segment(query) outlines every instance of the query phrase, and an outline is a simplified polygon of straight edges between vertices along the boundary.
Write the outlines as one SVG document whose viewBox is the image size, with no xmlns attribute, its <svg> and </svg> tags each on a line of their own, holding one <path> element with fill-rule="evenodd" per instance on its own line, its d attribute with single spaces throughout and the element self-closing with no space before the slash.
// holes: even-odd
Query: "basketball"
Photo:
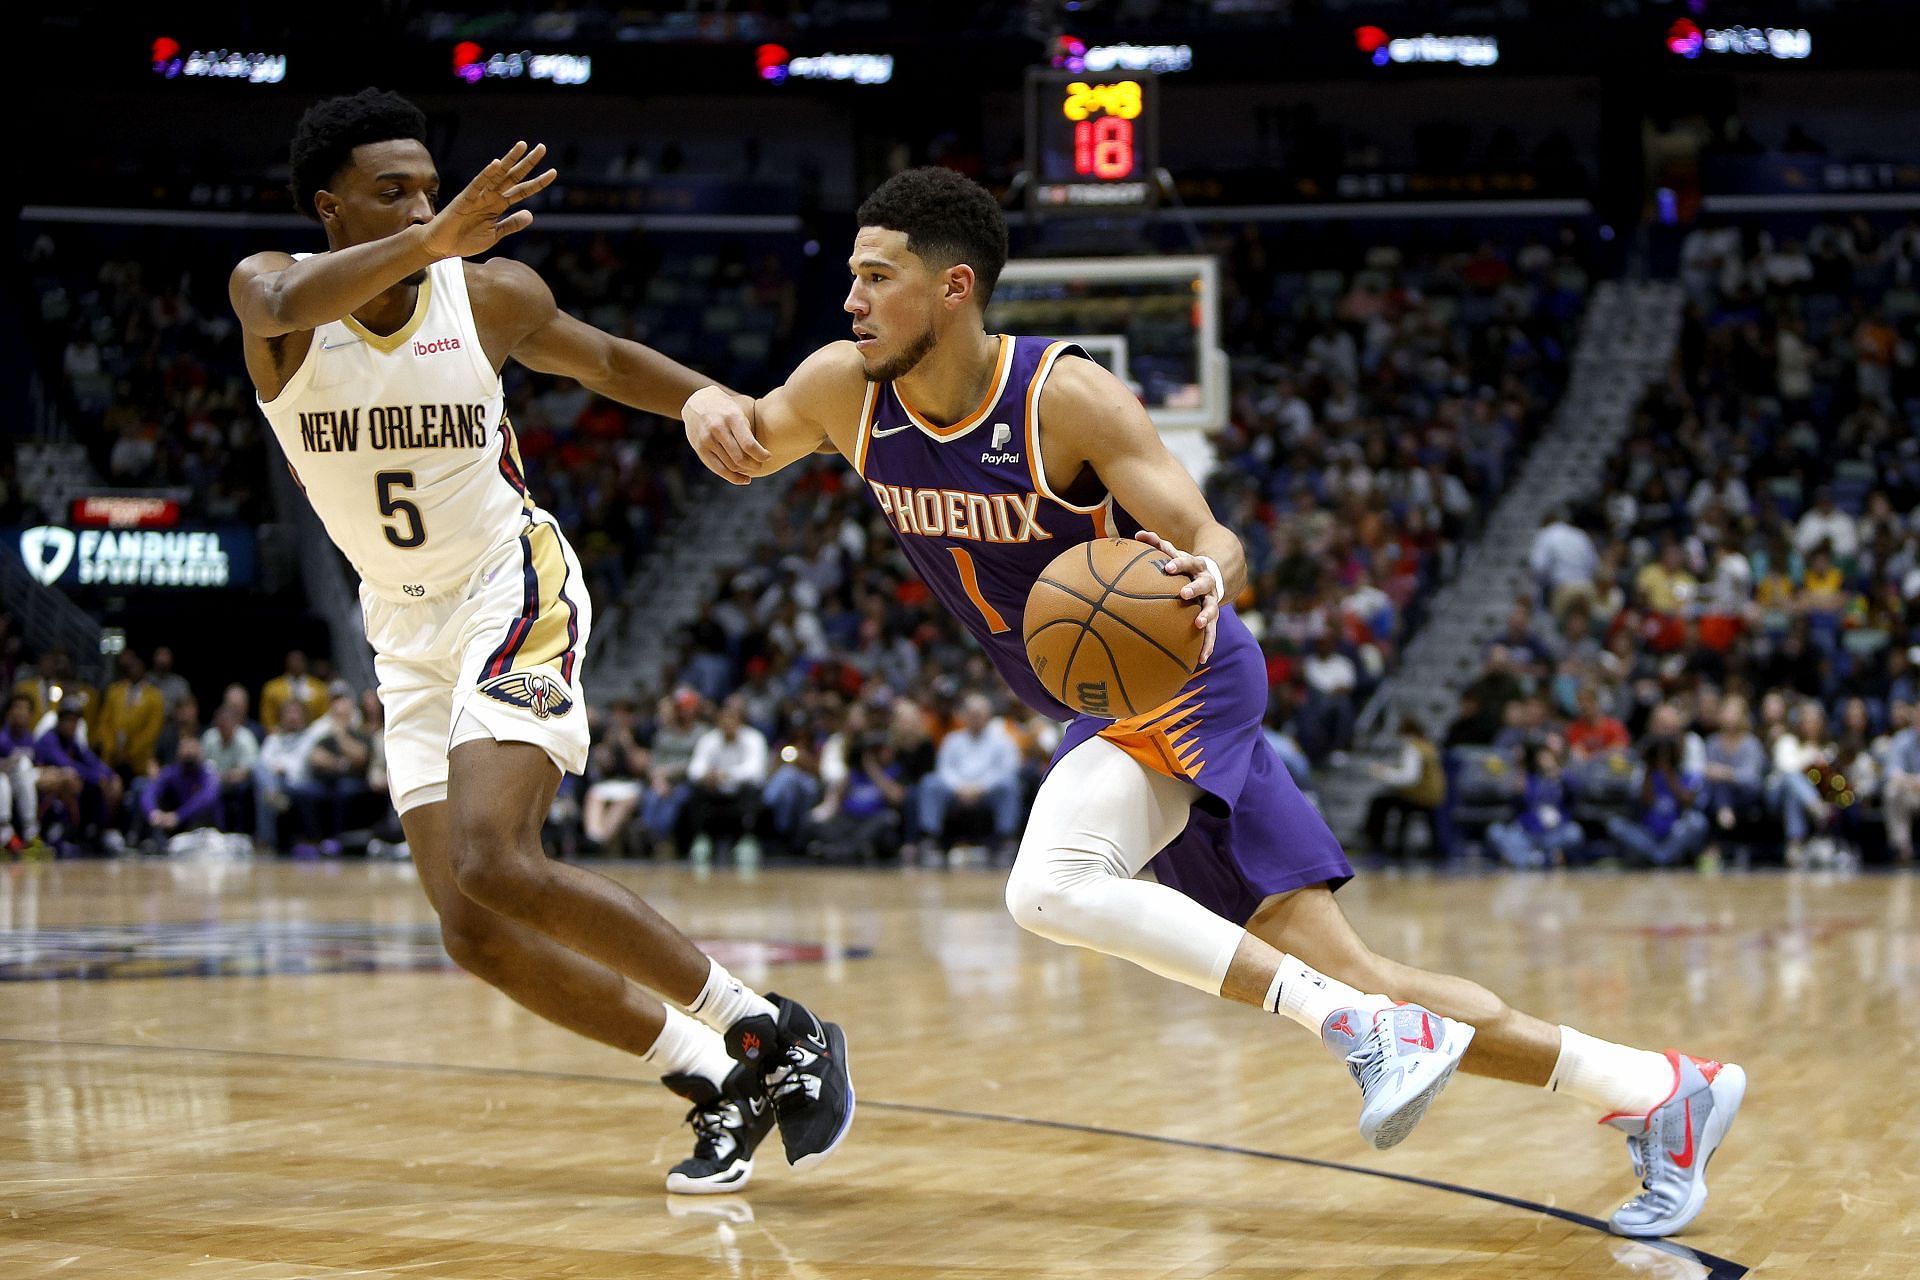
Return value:
<svg viewBox="0 0 1920 1280">
<path fill-rule="evenodd" d="M 1144 713 L 1172 699 L 1197 669 L 1205 633 L 1193 624 L 1204 600 L 1182 600 L 1178 593 L 1192 579 L 1162 571 L 1168 555 L 1136 539 L 1108 538 L 1075 546 L 1060 554 L 1045 569 L 1028 596 L 1023 631 L 1030 664 L 1048 691 L 1069 707 L 1088 715 L 1115 719 Z"/>
</svg>

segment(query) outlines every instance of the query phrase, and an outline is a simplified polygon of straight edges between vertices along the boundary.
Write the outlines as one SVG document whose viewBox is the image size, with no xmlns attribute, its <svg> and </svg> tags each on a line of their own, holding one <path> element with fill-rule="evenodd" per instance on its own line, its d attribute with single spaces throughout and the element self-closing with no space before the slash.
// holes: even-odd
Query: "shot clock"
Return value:
<svg viewBox="0 0 1920 1280">
<path fill-rule="evenodd" d="M 1129 212 L 1151 208 L 1156 198 L 1157 86 L 1153 73 L 1121 70 L 1073 72 L 1035 69 L 1029 72 L 1027 90 L 1030 199 L 1035 211 L 1047 214 Z"/>
</svg>

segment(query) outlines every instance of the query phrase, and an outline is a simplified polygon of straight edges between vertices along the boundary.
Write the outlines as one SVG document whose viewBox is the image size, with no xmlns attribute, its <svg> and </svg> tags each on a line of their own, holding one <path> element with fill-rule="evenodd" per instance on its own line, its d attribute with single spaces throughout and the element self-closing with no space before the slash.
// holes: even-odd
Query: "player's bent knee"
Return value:
<svg viewBox="0 0 1920 1280">
<path fill-rule="evenodd" d="M 1025 873 L 1017 866 L 1006 885 L 1005 902 L 1009 912 L 1017 924 L 1030 932 L 1044 933 L 1046 887 L 1043 877 Z"/>
<path fill-rule="evenodd" d="M 1036 861 L 1023 870 L 1018 864 L 1008 882 L 1005 899 L 1009 913 L 1023 929 L 1053 941 L 1074 945 L 1086 936 L 1081 890 L 1062 880 L 1045 861 Z"/>
<path fill-rule="evenodd" d="M 506 924 L 491 913 L 470 908 L 448 912 L 441 920 L 441 939 L 448 956 L 463 970 L 485 979 L 502 970 L 514 950 Z"/>
<path fill-rule="evenodd" d="M 484 822 L 457 822 L 451 836 L 448 853 L 453 877 L 459 892 L 472 901 L 509 915 L 516 914 L 515 907 L 528 904 L 544 883 L 546 869 L 544 856 L 535 844 L 530 851 L 523 842 L 509 836 L 502 827 L 489 826 Z"/>
</svg>

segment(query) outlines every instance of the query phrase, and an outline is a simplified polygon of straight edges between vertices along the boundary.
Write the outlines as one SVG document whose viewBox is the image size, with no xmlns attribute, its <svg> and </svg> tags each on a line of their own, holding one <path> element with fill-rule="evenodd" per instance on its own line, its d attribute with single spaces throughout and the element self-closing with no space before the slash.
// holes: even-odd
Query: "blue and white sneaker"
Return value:
<svg viewBox="0 0 1920 1280">
<path fill-rule="evenodd" d="M 1322 1043 L 1342 1058 L 1364 1094 L 1359 1132 L 1377 1149 L 1389 1149 L 1406 1138 L 1453 1075 L 1476 1032 L 1472 1026 L 1436 1015 L 1418 1005 L 1400 1004 L 1371 1016 L 1358 1007 L 1335 1010 L 1321 1027 Z"/>
<path fill-rule="evenodd" d="M 1617 1234 L 1634 1237 L 1661 1237 L 1682 1231 L 1696 1218 L 1707 1200 L 1706 1170 L 1710 1160 L 1730 1128 L 1743 1101 L 1747 1080 L 1742 1067 L 1667 1051 L 1666 1056 L 1676 1069 L 1675 1088 L 1666 1100 L 1643 1115 L 1615 1113 L 1600 1121 L 1627 1132 L 1630 1157 L 1644 1190 L 1613 1213 L 1609 1227 Z"/>
</svg>

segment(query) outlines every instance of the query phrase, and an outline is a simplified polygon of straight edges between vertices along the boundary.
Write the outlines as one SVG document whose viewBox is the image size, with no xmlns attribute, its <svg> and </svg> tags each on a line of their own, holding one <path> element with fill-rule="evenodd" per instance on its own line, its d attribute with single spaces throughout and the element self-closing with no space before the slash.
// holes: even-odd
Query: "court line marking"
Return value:
<svg viewBox="0 0 1920 1280">
<path fill-rule="evenodd" d="M 1617 1239 L 1604 1221 L 1566 1209 L 1454 1183 L 1338 1162 L 1232 1145 L 1072 1122 L 868 1099 L 861 1100 L 860 1106 L 886 1111 L 1039 1128 L 1130 1140 L 1184 1149 L 1214 1152 L 1380 1179 L 1460 1195 L 1561 1220 Z M 0 1036 L 0 1045 L 180 1054 L 235 1058 L 281 1060 L 355 1067 L 617 1084 L 651 1085 L 652 1079 L 543 1069 L 371 1059 L 330 1055 L 149 1043 L 120 1043 Z M 1702 1280 L 1743 1280 L 1750 1270 L 1747 1265 L 1665 1240 L 1643 1240 L 1636 1242 L 1706 1266 Z"/>
</svg>

